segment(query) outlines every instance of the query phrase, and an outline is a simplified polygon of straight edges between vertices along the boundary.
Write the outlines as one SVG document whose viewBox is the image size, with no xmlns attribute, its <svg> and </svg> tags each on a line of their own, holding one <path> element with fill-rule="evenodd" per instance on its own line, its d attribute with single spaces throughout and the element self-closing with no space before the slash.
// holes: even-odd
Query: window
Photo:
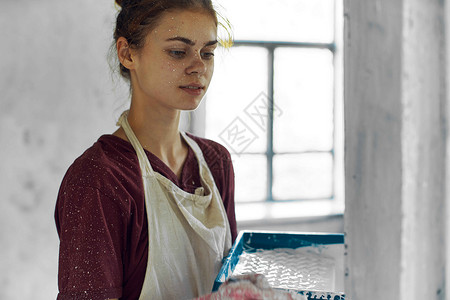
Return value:
<svg viewBox="0 0 450 300">
<path fill-rule="evenodd" d="M 215 59 L 216 70 L 206 98 L 199 111 L 193 115 L 195 132 L 217 141 L 226 146 L 232 155 L 236 178 L 236 199 L 238 220 L 282 218 L 331 214 L 342 211 L 342 172 L 342 109 L 339 40 L 341 26 L 339 1 L 329 0 L 228 0 L 220 2 L 224 7 L 224 14 L 231 21 L 236 44 L 230 49 L 218 49 Z"/>
</svg>

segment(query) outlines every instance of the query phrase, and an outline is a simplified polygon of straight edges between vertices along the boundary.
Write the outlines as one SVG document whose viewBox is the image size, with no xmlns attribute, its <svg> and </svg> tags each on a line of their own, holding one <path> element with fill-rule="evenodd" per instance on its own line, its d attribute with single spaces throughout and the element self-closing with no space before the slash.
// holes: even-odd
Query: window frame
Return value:
<svg viewBox="0 0 450 300">
<path fill-rule="evenodd" d="M 330 43 L 318 43 L 296 42 L 264 41 L 235 40 L 233 46 L 234 47 L 240 47 L 245 46 L 265 48 L 268 52 L 268 77 L 267 88 L 269 104 L 267 112 L 268 120 L 266 153 L 261 153 L 243 152 L 242 154 L 250 155 L 255 154 L 265 154 L 267 161 L 267 166 L 266 199 L 258 202 L 284 202 L 308 200 L 314 200 L 310 198 L 304 199 L 283 199 L 275 200 L 273 197 L 273 160 L 275 155 L 311 153 L 329 153 L 332 155 L 333 163 L 333 172 L 334 174 L 335 159 L 334 154 L 335 150 L 335 137 L 333 137 L 333 145 L 331 151 L 304 151 L 280 152 L 274 153 L 273 141 L 274 133 L 273 134 L 274 116 L 273 114 L 276 101 L 274 94 L 274 79 L 275 51 L 279 48 L 295 48 L 326 49 L 330 51 L 334 58 L 336 50 L 336 45 L 334 41 Z M 257 201 L 240 201 L 236 203 L 250 204 Z M 330 199 L 334 198 L 334 177 L 333 175 L 332 191 L 332 195 Z M 333 102 L 335 102 L 335 94 L 333 97 Z M 333 85 L 335 85 L 335 80 L 333 80 Z"/>
<path fill-rule="evenodd" d="M 267 162 L 267 183 L 266 199 L 259 201 L 235 201 L 237 221 L 243 226 L 258 224 L 263 220 L 267 223 L 284 223 L 297 222 L 301 220 L 309 220 L 344 215 L 344 197 L 345 193 L 344 178 L 344 124 L 343 117 L 344 113 L 343 92 L 343 31 L 343 0 L 329 0 L 334 2 L 334 40 L 328 43 L 310 42 L 297 42 L 242 40 L 235 40 L 233 47 L 247 46 L 254 47 L 262 47 L 268 50 L 268 97 L 269 101 L 268 114 L 270 126 L 267 130 L 267 144 L 265 153 L 255 152 L 247 152 L 241 153 L 248 155 L 257 154 L 266 156 Z M 334 119 L 333 126 L 333 142 L 331 151 L 305 151 L 281 152 L 275 153 L 273 147 L 273 133 L 274 107 L 276 100 L 274 96 L 274 76 L 275 50 L 282 47 L 320 49 L 328 49 L 333 55 L 333 98 L 334 108 L 333 115 Z M 273 159 L 276 154 L 294 154 L 309 153 L 331 153 L 333 162 L 332 177 L 332 194 L 330 198 L 311 199 L 295 199 L 273 200 Z M 197 111 L 193 112 L 188 126 L 192 132 L 205 136 L 206 107 L 202 105 Z M 272 212 L 290 203 L 300 204 L 302 208 L 296 211 L 295 216 L 284 216 Z M 256 213 L 252 207 L 260 211 Z M 239 213 L 245 206 L 244 212 Z"/>
</svg>

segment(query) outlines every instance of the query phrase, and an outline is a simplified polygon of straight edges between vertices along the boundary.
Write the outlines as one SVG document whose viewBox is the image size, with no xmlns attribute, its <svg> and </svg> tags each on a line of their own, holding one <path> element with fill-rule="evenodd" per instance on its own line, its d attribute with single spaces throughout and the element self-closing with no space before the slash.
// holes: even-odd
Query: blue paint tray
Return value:
<svg viewBox="0 0 450 300">
<path fill-rule="evenodd" d="M 344 289 L 344 268 L 343 264 L 344 254 L 344 234 L 284 232 L 241 231 L 224 262 L 214 283 L 213 291 L 217 291 L 221 284 L 231 276 L 249 273 L 264 274 L 273 288 L 286 290 L 304 295 L 310 300 L 328 299 L 337 300 L 345 300 Z"/>
</svg>

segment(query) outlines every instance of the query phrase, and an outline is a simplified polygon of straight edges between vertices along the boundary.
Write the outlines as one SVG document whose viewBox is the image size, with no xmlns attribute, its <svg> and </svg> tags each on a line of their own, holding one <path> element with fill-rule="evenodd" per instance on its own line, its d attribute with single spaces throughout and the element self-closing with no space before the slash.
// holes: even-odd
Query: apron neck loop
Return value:
<svg viewBox="0 0 450 300">
<path fill-rule="evenodd" d="M 117 123 L 117 125 L 123 128 L 128 139 L 132 145 L 135 150 L 137 154 L 141 170 L 143 172 L 142 176 L 154 176 L 154 172 L 147 158 L 147 156 L 144 150 L 129 124 L 128 120 L 128 116 L 129 110 L 125 110 L 121 115 Z"/>
</svg>

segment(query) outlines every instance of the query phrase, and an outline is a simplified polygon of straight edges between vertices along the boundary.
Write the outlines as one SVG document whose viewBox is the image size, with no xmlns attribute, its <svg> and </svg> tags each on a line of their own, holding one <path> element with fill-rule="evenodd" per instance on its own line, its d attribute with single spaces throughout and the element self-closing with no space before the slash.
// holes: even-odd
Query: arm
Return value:
<svg viewBox="0 0 450 300">
<path fill-rule="evenodd" d="M 223 192 L 223 198 L 224 204 L 227 214 L 230 226 L 232 238 L 232 242 L 234 242 L 237 236 L 237 226 L 235 212 L 235 176 L 233 167 L 230 154 L 227 152 L 228 162 L 228 166 L 225 171 L 225 175 L 226 191 Z"/>
<path fill-rule="evenodd" d="M 58 273 L 59 299 L 68 299 L 79 298 L 83 295 L 87 295 L 92 299 L 119 298 L 122 293 L 122 263 L 121 259 L 122 247 L 122 240 L 126 235 L 123 231 L 124 227 L 122 213 L 117 205 L 113 205 L 113 201 L 97 189 L 89 187 L 80 187 L 68 186 L 60 192 L 55 213 L 55 219 L 60 239 L 59 272 Z"/>
</svg>

